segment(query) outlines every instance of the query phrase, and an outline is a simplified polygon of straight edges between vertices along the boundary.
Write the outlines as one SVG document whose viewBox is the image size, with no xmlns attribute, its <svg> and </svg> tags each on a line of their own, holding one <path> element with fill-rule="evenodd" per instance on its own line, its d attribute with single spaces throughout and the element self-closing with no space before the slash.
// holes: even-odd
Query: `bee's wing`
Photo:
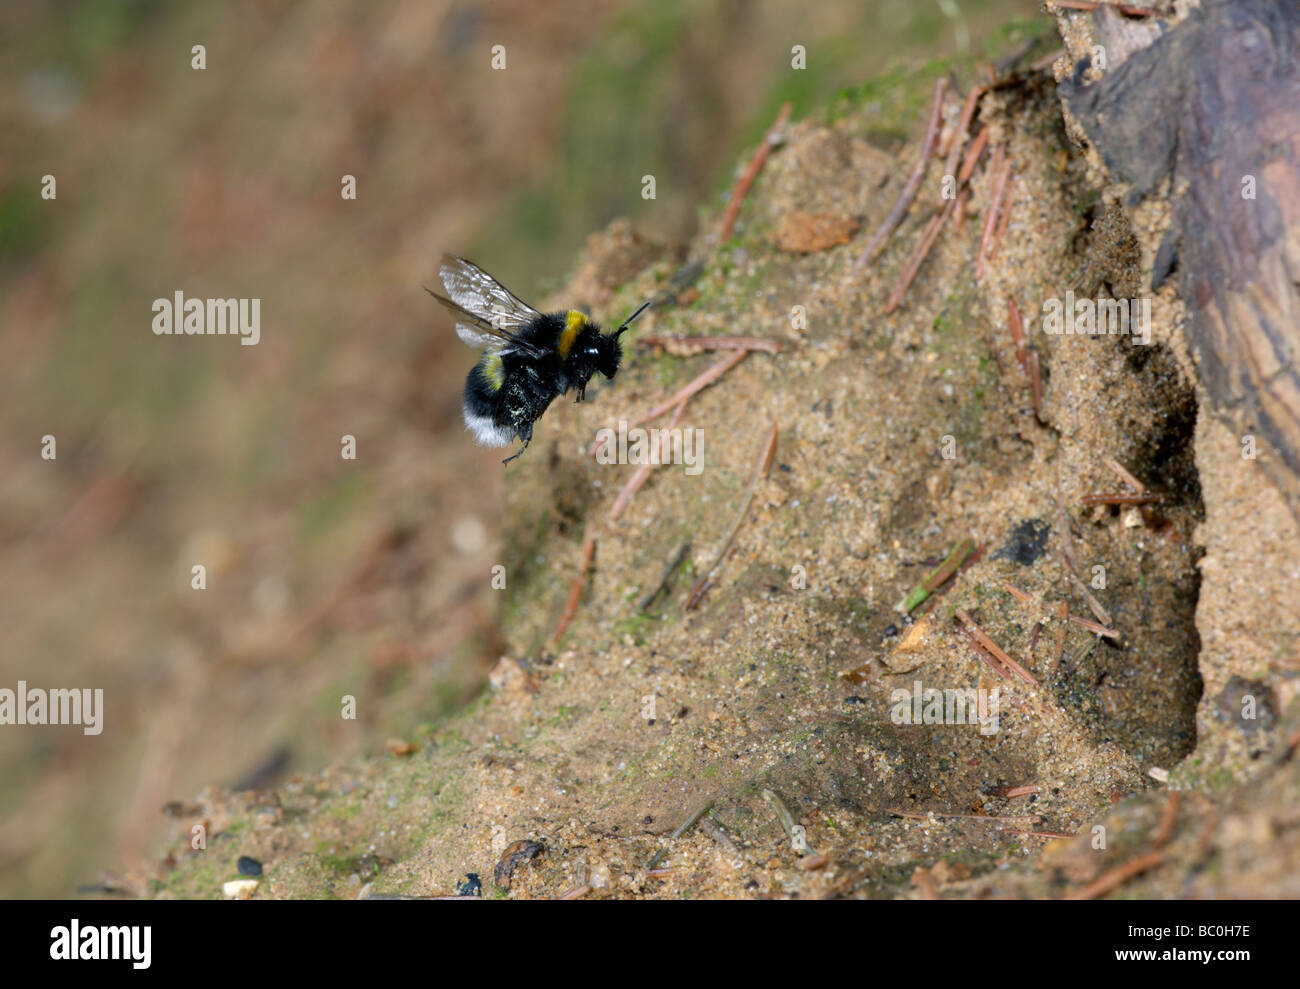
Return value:
<svg viewBox="0 0 1300 989">
<path fill-rule="evenodd" d="M 502 354 L 517 351 L 534 356 L 543 356 L 544 351 L 521 339 L 507 329 L 499 327 L 454 301 L 425 288 L 427 292 L 452 313 L 456 319 L 457 334 L 468 345 L 491 353 Z"/>
<path fill-rule="evenodd" d="M 541 316 L 539 312 L 522 301 L 481 268 L 465 259 L 444 254 L 439 272 L 451 299 L 468 311 L 484 319 L 499 329 L 511 331 L 521 328 Z"/>
</svg>

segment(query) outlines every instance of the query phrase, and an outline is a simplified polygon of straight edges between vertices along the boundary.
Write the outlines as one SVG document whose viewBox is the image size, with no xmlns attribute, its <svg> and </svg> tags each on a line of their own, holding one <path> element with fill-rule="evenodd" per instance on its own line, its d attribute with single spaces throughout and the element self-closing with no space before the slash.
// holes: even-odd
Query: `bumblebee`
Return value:
<svg viewBox="0 0 1300 989">
<path fill-rule="evenodd" d="M 612 380 L 623 358 L 619 337 L 650 304 L 647 300 L 612 333 L 603 333 L 599 325 L 577 310 L 544 314 L 527 305 L 481 268 L 462 258 L 444 254 L 439 273 L 450 298 L 425 289 L 455 316 L 457 334 L 464 342 L 485 352 L 467 377 L 463 400 L 465 425 L 481 445 L 503 447 L 515 439 L 523 441 L 519 451 L 502 461 L 506 464 L 523 454 L 531 439 L 533 426 L 555 398 L 576 388 L 578 401 L 584 401 L 587 383 L 597 371 Z"/>
</svg>

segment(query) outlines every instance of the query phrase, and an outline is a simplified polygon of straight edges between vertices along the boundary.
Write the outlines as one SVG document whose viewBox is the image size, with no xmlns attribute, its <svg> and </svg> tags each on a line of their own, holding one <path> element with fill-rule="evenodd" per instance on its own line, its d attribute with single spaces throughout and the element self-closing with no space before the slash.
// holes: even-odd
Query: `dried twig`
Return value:
<svg viewBox="0 0 1300 989">
<path fill-rule="evenodd" d="M 900 305 L 907 290 L 915 278 L 944 225 L 953 214 L 957 214 L 956 224 L 959 230 L 964 216 L 968 193 L 966 183 L 988 139 L 988 128 L 983 128 L 974 142 L 956 178 L 959 187 L 953 196 L 938 207 L 911 253 L 889 296 L 884 313 L 889 314 Z M 976 86 L 970 93 L 952 137 L 944 169 L 945 177 L 954 173 L 965 141 L 970 121 L 979 98 L 988 90 L 989 86 Z"/>
<path fill-rule="evenodd" d="M 1075 573 L 1071 568 L 1067 574 L 1075 588 L 1084 598 L 1090 609 L 1101 623 L 1108 628 L 1113 628 L 1113 622 L 1108 612 Z"/>
<path fill-rule="evenodd" d="M 609 518 L 611 522 L 617 521 L 632 498 L 648 479 L 655 466 L 659 466 L 662 459 L 660 455 L 660 447 L 663 434 L 657 433 L 651 437 L 651 449 L 645 462 L 639 465 L 631 477 L 616 497 L 610 509 Z M 677 427 L 688 403 L 688 399 L 681 402 L 667 428 L 671 430 Z"/>
<path fill-rule="evenodd" d="M 947 201 L 943 208 L 934 215 L 927 226 L 925 231 L 910 255 L 908 261 L 890 293 L 884 312 L 886 314 L 893 312 L 901 303 L 906 291 L 918 272 L 944 224 L 954 211 L 957 200 L 954 198 Z"/>
<path fill-rule="evenodd" d="M 964 226 L 969 195 L 969 187 L 962 187 L 957 199 L 957 205 L 955 210 L 953 223 L 955 231 L 960 232 Z"/>
<path fill-rule="evenodd" d="M 1062 601 L 1057 603 L 1057 615 L 1061 620 L 1058 627 L 1057 649 L 1055 664 L 1058 668 L 1061 664 L 1064 656 L 1064 650 L 1067 620 L 1069 615 L 1067 603 Z"/>
<path fill-rule="evenodd" d="M 985 127 L 980 131 L 967 154 L 958 176 L 958 186 L 964 186 L 969 180 L 988 142 L 990 134 L 989 128 Z"/>
<path fill-rule="evenodd" d="M 1029 684 L 1037 686 L 1038 682 L 1034 676 L 1003 650 L 979 627 L 965 610 L 959 608 L 955 610 L 955 615 L 960 622 L 969 629 L 970 634 L 990 653 L 1016 677 Z"/>
<path fill-rule="evenodd" d="M 1100 636 L 1117 640 L 1121 637 L 1119 632 L 1115 629 L 1072 614 L 1067 614 L 1068 620 Z"/>
<path fill-rule="evenodd" d="M 732 368 L 742 361 L 749 351 L 739 350 L 726 356 L 700 374 L 668 399 L 628 424 L 629 429 L 643 424 L 657 418 L 667 412 L 676 408 L 686 400 L 716 381 Z M 595 440 L 590 448 L 589 452 L 591 456 L 595 457 L 601 448 L 601 440 Z M 607 443 L 613 441 L 611 436 L 604 441 Z"/>
<path fill-rule="evenodd" d="M 579 572 L 572 583 L 568 600 L 556 629 L 551 638 L 552 647 L 556 646 L 575 615 L 587 578 L 594 553 L 596 538 L 595 524 L 589 519 L 586 526 Z"/>
<path fill-rule="evenodd" d="M 1061 520 L 1062 540 L 1062 553 L 1061 558 L 1068 577 L 1100 622 L 1109 628 L 1114 626 L 1109 614 L 1087 587 L 1077 576 L 1077 563 L 1070 542 L 1070 533 L 1069 518 L 1063 506 L 1058 506 Z M 1068 617 L 1064 613 L 1061 617 Z M 1066 610 L 1063 604 L 1062 611 Z"/>
<path fill-rule="evenodd" d="M 1113 628 L 1067 613 L 1068 620 L 1097 634 L 1114 639 L 1120 639 L 1120 633 Z M 1015 598 L 1023 603 L 1032 603 L 1032 598 L 1023 590 L 1008 582 L 1003 582 L 1002 587 Z"/>
<path fill-rule="evenodd" d="M 985 84 L 972 87 L 964 105 L 956 127 L 953 133 L 944 168 L 944 175 L 956 177 L 961 154 L 977 104 L 989 87 Z"/>
<path fill-rule="evenodd" d="M 1137 494 L 1145 494 L 1147 490 L 1146 486 L 1113 457 L 1107 457 L 1104 462 L 1119 476 L 1122 481 L 1133 489 Z"/>
<path fill-rule="evenodd" d="M 1064 898 L 1071 900 L 1082 900 L 1093 899 L 1111 892 L 1132 878 L 1160 864 L 1165 856 L 1162 850 L 1155 850 L 1137 857 L 1106 872 L 1081 889 L 1072 892 Z"/>
<path fill-rule="evenodd" d="M 1300 729 L 1297 729 L 1288 736 L 1277 761 L 1280 763 L 1290 760 L 1300 746 Z"/>
<path fill-rule="evenodd" d="M 774 354 L 781 352 L 783 345 L 779 340 L 748 337 L 692 337 L 670 336 L 642 336 L 637 341 L 637 345 L 644 347 L 659 347 L 676 356 L 689 356 L 704 350 L 759 350 Z"/>
<path fill-rule="evenodd" d="M 1009 224 L 1013 194 L 1016 179 L 1014 173 L 1009 173 L 1004 192 L 1001 213 L 987 256 L 989 260 L 995 259 Z"/>
<path fill-rule="evenodd" d="M 730 550 L 737 534 L 747 515 L 761 479 L 765 476 L 773 458 L 778 434 L 778 424 L 774 421 L 764 444 L 747 489 L 727 538 L 712 564 L 692 590 L 683 605 L 683 609 L 689 611 L 697 607 L 720 570 L 723 561 Z"/>
<path fill-rule="evenodd" d="M 729 240 L 741 205 L 749 189 L 773 148 L 780 143 L 782 130 L 789 118 L 792 110 L 792 103 L 786 102 L 782 106 L 778 115 L 756 152 L 747 169 L 737 181 L 733 189 L 720 229 L 718 243 L 723 244 Z"/>
<path fill-rule="evenodd" d="M 1042 379 L 1040 359 L 1037 350 L 1027 348 L 1022 315 L 1014 297 L 1008 295 L 1008 324 L 1015 348 L 1017 360 L 1029 380 L 1034 413 L 1036 418 L 1040 423 L 1044 422 L 1042 414 Z"/>
<path fill-rule="evenodd" d="M 671 397 L 629 424 L 629 428 L 657 418 L 691 397 L 720 378 L 728 371 L 742 361 L 747 354 L 748 350 L 740 350 L 723 358 L 690 382 Z"/>
<path fill-rule="evenodd" d="M 709 800 L 701 805 L 669 834 L 669 842 L 674 841 L 680 838 L 694 826 L 712 809 L 714 801 Z M 668 846 L 659 850 L 646 866 L 647 873 L 653 872 L 668 852 Z"/>
<path fill-rule="evenodd" d="M 1042 627 L 1041 623 L 1035 622 L 1030 635 L 1025 652 L 1026 660 L 1026 667 L 1029 668 L 1033 663 L 1035 659 L 1035 647 L 1041 632 Z"/>
<path fill-rule="evenodd" d="M 1029 594 L 1018 587 L 1008 582 L 1004 581 L 1001 586 L 1010 594 L 1022 603 L 1031 604 L 1033 600 Z"/>
<path fill-rule="evenodd" d="M 1058 8 L 1088 12 L 1097 10 L 1102 6 L 1108 6 L 1120 13 L 1128 16 L 1141 17 L 1158 17 L 1162 15 L 1156 10 L 1124 4 L 1104 4 L 1091 0 L 1049 0 L 1050 4 Z"/>
<path fill-rule="evenodd" d="M 1065 899 L 1091 899 L 1107 894 L 1132 878 L 1160 864 L 1164 858 L 1164 849 L 1173 834 L 1181 799 L 1178 792 L 1170 792 L 1152 841 L 1152 847 L 1150 851 L 1104 873 L 1086 886 L 1067 895 Z"/>
<path fill-rule="evenodd" d="M 1020 826 L 1036 824 L 1042 820 L 1040 815 L 1001 816 L 957 813 L 948 813 L 932 811 L 928 812 L 917 812 L 887 807 L 886 812 L 899 817 L 918 820 L 927 820 L 931 817 L 946 819 L 968 820 L 983 823 L 1009 823 Z"/>
<path fill-rule="evenodd" d="M 1151 493 L 1110 492 L 1085 495 L 1081 497 L 1080 504 L 1085 506 L 1106 505 L 1138 505 L 1162 502 L 1165 496 L 1160 493 Z"/>
<path fill-rule="evenodd" d="M 999 144 L 995 149 L 990 181 L 992 190 L 987 210 L 976 262 L 975 275 L 976 281 L 983 277 L 984 264 L 998 215 L 999 209 L 1010 172 L 1010 161 L 1005 144 Z"/>
<path fill-rule="evenodd" d="M 964 226 L 970 194 L 970 189 L 967 183 L 987 143 L 989 136 L 989 130 L 986 126 L 979 132 L 964 161 L 958 176 L 959 191 L 955 213 L 954 228 L 960 232 Z"/>
<path fill-rule="evenodd" d="M 654 590 L 643 598 L 638 609 L 643 612 L 647 611 L 657 598 L 667 593 L 672 576 L 684 560 L 690 549 L 691 543 L 686 540 L 677 548 L 665 569 L 661 578 Z"/>
<path fill-rule="evenodd" d="M 886 314 L 892 312 L 901 302 L 947 220 L 952 214 L 957 213 L 956 224 L 959 228 L 963 218 L 969 190 L 966 184 L 988 140 L 989 130 L 985 127 L 980 132 L 967 155 L 957 178 L 959 190 L 956 196 L 937 209 L 911 254 L 892 290 L 885 310 Z M 960 153 L 960 142 L 954 141 L 954 152 Z M 945 174 L 951 174 L 952 164 L 947 164 Z M 959 133 L 964 137 L 965 124 L 961 124 Z M 986 91 L 988 87 L 979 87 L 980 92 Z M 952 151 L 948 161 L 954 161 Z"/>
<path fill-rule="evenodd" d="M 1181 799 L 1179 792 L 1175 791 L 1170 793 L 1157 829 L 1153 838 L 1153 846 L 1155 850 L 1163 849 L 1173 835 Z"/>
<path fill-rule="evenodd" d="M 915 197 L 923 180 L 930 159 L 933 155 L 939 134 L 943 103 L 948 81 L 946 76 L 942 76 L 936 81 L 934 98 L 929 117 L 926 134 L 921 153 L 899 197 L 852 267 L 851 274 L 856 276 L 872 261 L 903 218 Z"/>
<path fill-rule="evenodd" d="M 1014 296 L 1007 296 L 1008 310 L 1008 324 L 1015 348 L 1017 360 L 1022 370 L 1028 375 L 1029 371 L 1028 360 L 1022 316 Z"/>
<path fill-rule="evenodd" d="M 964 625 L 957 624 L 958 631 L 966 637 L 978 657 L 982 660 L 997 674 L 1004 679 L 1011 679 L 1011 674 L 1008 668 L 1004 667 L 971 633 Z"/>
<path fill-rule="evenodd" d="M 712 815 L 701 818 L 699 825 L 702 831 L 732 856 L 743 856 L 743 851 L 727 828 Z"/>
<path fill-rule="evenodd" d="M 785 834 L 793 841 L 796 834 L 796 820 L 786 804 L 774 790 L 764 788 L 762 792 L 762 797 L 773 810 Z"/>
<path fill-rule="evenodd" d="M 1041 788 L 1037 785 L 1025 785 L 1011 786 L 996 786 L 991 788 L 987 791 L 990 795 L 1009 799 L 1039 793 Z"/>
</svg>

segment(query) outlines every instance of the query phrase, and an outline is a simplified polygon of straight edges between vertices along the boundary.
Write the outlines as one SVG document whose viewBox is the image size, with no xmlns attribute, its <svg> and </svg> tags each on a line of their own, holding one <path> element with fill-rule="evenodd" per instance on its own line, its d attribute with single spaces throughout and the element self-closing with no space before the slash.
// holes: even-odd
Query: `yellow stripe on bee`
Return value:
<svg viewBox="0 0 1300 989">
<path fill-rule="evenodd" d="M 504 379 L 503 366 L 501 356 L 494 354 L 484 356 L 482 363 L 482 374 L 494 391 L 499 390 L 502 386 Z"/>
<path fill-rule="evenodd" d="M 567 358 L 581 329 L 587 322 L 586 315 L 579 311 L 571 310 L 566 313 L 565 327 L 560 336 L 557 349 L 559 355 L 563 360 Z"/>
</svg>

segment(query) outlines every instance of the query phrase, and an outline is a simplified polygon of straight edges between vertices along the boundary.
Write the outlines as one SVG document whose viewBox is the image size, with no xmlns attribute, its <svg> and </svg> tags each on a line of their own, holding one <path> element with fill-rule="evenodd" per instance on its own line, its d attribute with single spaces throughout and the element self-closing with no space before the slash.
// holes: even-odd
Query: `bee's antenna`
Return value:
<svg viewBox="0 0 1300 989">
<path fill-rule="evenodd" d="M 612 335 L 616 338 L 629 327 L 632 322 L 646 309 L 651 306 L 653 299 L 645 302 L 631 315 L 624 321 Z"/>
</svg>

